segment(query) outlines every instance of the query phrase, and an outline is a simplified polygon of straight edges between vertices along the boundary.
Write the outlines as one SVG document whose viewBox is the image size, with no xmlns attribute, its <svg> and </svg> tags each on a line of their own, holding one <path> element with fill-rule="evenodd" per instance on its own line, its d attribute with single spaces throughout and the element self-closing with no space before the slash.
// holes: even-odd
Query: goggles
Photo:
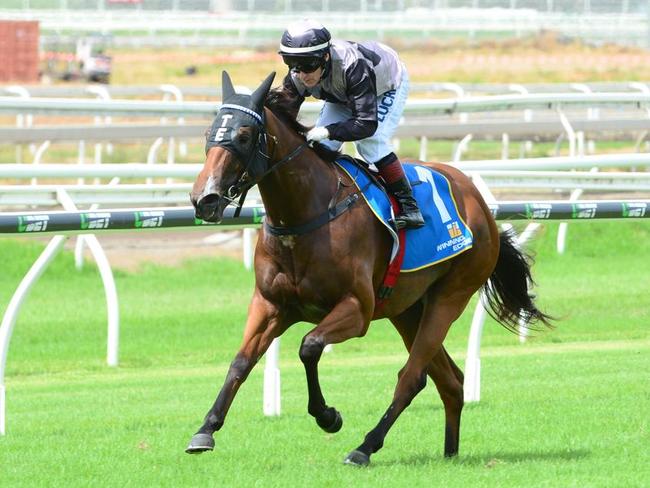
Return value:
<svg viewBox="0 0 650 488">
<path fill-rule="evenodd" d="M 322 67 L 324 63 L 322 58 L 312 57 L 307 58 L 303 57 L 283 57 L 285 64 L 294 72 L 311 73 Z"/>
</svg>

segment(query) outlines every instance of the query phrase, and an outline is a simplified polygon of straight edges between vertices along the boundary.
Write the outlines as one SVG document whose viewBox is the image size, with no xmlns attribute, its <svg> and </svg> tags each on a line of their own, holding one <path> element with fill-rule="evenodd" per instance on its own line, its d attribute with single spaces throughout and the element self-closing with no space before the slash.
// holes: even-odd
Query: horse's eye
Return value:
<svg viewBox="0 0 650 488">
<path fill-rule="evenodd" d="M 251 140 L 252 136 L 251 131 L 253 130 L 249 127 L 241 127 L 238 131 L 237 136 L 237 140 L 242 144 L 246 144 Z"/>
</svg>

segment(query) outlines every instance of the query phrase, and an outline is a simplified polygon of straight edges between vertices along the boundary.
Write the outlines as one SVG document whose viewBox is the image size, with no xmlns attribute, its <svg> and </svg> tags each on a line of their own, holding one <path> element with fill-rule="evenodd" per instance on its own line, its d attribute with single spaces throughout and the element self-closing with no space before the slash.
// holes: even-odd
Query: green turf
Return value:
<svg viewBox="0 0 650 488">
<path fill-rule="evenodd" d="M 190 262 L 179 268 L 148 266 L 135 273 L 115 272 L 121 315 L 120 368 L 105 367 L 106 321 L 103 293 L 98 273 L 91 265 L 78 273 L 68 252 L 58 257 L 32 292 L 16 324 L 7 365 L 7 436 L 0 438 L 0 486 L 407 486 L 517 486 L 642 487 L 650 477 L 646 451 L 650 442 L 649 419 L 650 320 L 649 301 L 650 224 L 637 222 L 575 223 L 569 226 L 567 252 L 559 257 L 554 249 L 557 224 L 546 225 L 533 244 L 537 261 L 534 269 L 540 305 L 547 312 L 562 317 L 554 331 L 541 333 L 522 346 L 514 336 L 489 320 L 483 333 L 482 402 L 465 407 L 460 456 L 453 461 L 443 460 L 443 411 L 436 391 L 431 385 L 418 396 L 387 437 L 384 449 L 373 456 L 371 468 L 359 471 L 340 464 L 346 453 L 358 445 L 387 407 L 405 354 L 396 334 L 385 320 L 374 324 L 367 337 L 339 345 L 322 359 L 321 376 L 326 399 L 343 412 L 344 429 L 335 435 L 321 433 L 306 412 L 306 387 L 296 350 L 308 324 L 298 324 L 282 338 L 282 417 L 271 419 L 261 416 L 262 368 L 256 369 L 239 393 L 223 430 L 216 435 L 216 452 L 191 458 L 182 451 L 212 402 L 239 342 L 253 279 L 237 262 L 220 259 Z M 4 309 L 20 279 L 43 247 L 28 240 L 0 240 L 0 310 Z M 447 347 L 462 367 L 471 313 L 466 313 L 450 331 Z"/>
<path fill-rule="evenodd" d="M 254 372 L 236 400 L 227 424 L 217 436 L 216 452 L 192 458 L 181 452 L 212 398 L 216 378 L 222 377 L 226 367 L 158 368 L 97 373 L 52 375 L 10 383 L 12 424 L 7 437 L 0 440 L 3 481 L 12 486 L 195 486 L 202 484 L 225 486 L 374 486 L 422 486 L 434 480 L 444 486 L 622 486 L 641 486 L 650 474 L 645 457 L 648 440 L 647 367 L 650 348 L 648 343 L 614 351 L 550 351 L 516 355 L 492 347 L 484 362 L 482 402 L 465 407 L 461 456 L 450 463 L 442 458 L 443 414 L 433 388 L 426 389 L 402 416 L 368 470 L 356 470 L 339 464 L 344 454 L 357 445 L 387 405 L 399 360 L 372 361 L 366 370 L 339 362 L 338 356 L 326 357 L 321 379 L 330 402 L 342 411 L 345 421 L 344 429 L 336 435 L 322 434 L 305 413 L 306 396 L 302 369 L 296 361 L 283 364 L 283 414 L 278 420 L 261 417 L 261 371 Z"/>
</svg>

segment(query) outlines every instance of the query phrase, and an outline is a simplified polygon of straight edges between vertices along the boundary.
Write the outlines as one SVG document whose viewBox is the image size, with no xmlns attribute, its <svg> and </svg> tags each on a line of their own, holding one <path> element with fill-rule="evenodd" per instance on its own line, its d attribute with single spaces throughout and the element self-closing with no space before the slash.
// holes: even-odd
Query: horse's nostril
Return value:
<svg viewBox="0 0 650 488">
<path fill-rule="evenodd" d="M 219 195 L 217 194 L 209 194 L 199 200 L 198 205 L 199 206 L 214 206 L 218 204 L 220 199 Z"/>
<path fill-rule="evenodd" d="M 220 209 L 221 199 L 218 194 L 209 194 L 200 199 L 196 204 L 195 209 L 195 214 L 197 218 L 213 222 L 221 221 Z"/>
</svg>

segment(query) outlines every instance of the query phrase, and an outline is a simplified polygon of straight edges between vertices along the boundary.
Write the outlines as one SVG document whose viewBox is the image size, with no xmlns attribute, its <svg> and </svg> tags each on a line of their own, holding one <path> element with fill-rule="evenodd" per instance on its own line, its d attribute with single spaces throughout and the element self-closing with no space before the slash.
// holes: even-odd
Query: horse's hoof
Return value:
<svg viewBox="0 0 650 488">
<path fill-rule="evenodd" d="M 370 461 L 370 457 L 366 454 L 358 450 L 354 450 L 344 459 L 344 464 L 351 465 L 359 467 L 365 467 L 369 465 Z"/>
<path fill-rule="evenodd" d="M 328 433 L 335 433 L 339 431 L 342 427 L 343 422 L 342 417 L 338 411 L 331 407 L 327 411 L 332 411 L 334 415 L 333 421 L 327 425 L 323 425 L 323 422 L 317 420 L 318 425 L 324 431 Z"/>
<path fill-rule="evenodd" d="M 212 434 L 198 433 L 193 436 L 185 452 L 189 454 L 198 454 L 207 451 L 213 451 L 215 443 Z"/>
</svg>

